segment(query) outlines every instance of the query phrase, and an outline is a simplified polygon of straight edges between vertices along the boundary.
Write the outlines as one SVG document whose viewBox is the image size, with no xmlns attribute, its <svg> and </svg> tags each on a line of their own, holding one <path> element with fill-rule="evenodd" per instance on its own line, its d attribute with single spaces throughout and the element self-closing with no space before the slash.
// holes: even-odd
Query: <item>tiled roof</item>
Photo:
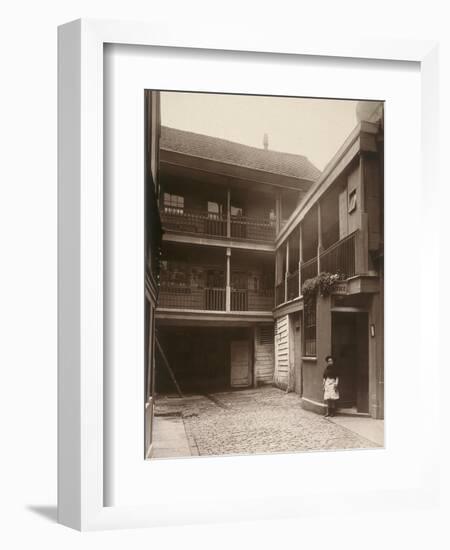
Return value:
<svg viewBox="0 0 450 550">
<path fill-rule="evenodd" d="M 162 125 L 160 145 L 161 149 L 198 157 L 248 168 L 282 175 L 314 182 L 318 179 L 321 173 L 305 156 L 253 147 L 218 138 L 168 127 Z"/>
</svg>

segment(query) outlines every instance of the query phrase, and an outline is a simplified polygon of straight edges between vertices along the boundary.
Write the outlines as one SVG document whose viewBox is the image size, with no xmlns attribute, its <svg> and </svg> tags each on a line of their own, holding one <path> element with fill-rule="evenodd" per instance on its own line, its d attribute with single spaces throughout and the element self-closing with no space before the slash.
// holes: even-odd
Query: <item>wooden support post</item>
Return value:
<svg viewBox="0 0 450 550">
<path fill-rule="evenodd" d="M 359 161 L 359 206 L 358 204 L 360 218 L 359 225 L 359 230 L 356 235 L 355 244 L 355 270 L 357 274 L 365 274 L 369 273 L 369 259 L 368 226 L 368 216 L 365 205 L 365 183 L 364 179 L 365 171 L 365 158 L 361 153 Z"/>
<path fill-rule="evenodd" d="M 230 264 L 231 256 L 231 248 L 227 247 L 226 252 L 226 310 L 227 312 L 231 311 L 231 268 Z"/>
<path fill-rule="evenodd" d="M 280 281 L 279 275 L 280 271 L 280 251 L 278 248 L 275 252 L 275 267 L 274 288 L 274 307 L 278 306 L 277 301 L 277 287 Z"/>
<path fill-rule="evenodd" d="M 359 159 L 359 176 L 360 198 L 359 197 L 360 204 L 360 212 L 366 212 L 365 188 L 365 157 L 361 152 Z"/>
<path fill-rule="evenodd" d="M 285 292 L 284 301 L 287 302 L 288 300 L 288 284 L 289 264 L 289 239 L 287 239 L 286 244 L 286 266 L 284 275 L 285 281 L 285 286 L 284 290 Z"/>
<path fill-rule="evenodd" d="M 175 377 L 174 373 L 162 348 L 157 337 L 156 338 L 156 344 L 165 365 L 168 371 L 172 381 L 174 384 L 178 394 L 181 398 L 183 395 Z"/>
<path fill-rule="evenodd" d="M 303 261 L 303 257 L 302 236 L 302 225 L 300 222 L 299 227 L 299 255 L 298 272 L 299 294 L 300 297 L 302 294 L 302 286 L 301 269 Z"/>
<path fill-rule="evenodd" d="M 258 331 L 258 327 L 254 325 L 253 330 L 253 359 L 252 380 L 252 384 L 254 388 L 257 388 L 257 374 L 256 367 L 257 353 L 256 353 L 258 342 L 257 343 Z"/>
<path fill-rule="evenodd" d="M 227 237 L 231 239 L 231 193 L 230 188 L 227 188 Z"/>
<path fill-rule="evenodd" d="M 275 253 L 275 274 L 274 272 L 275 278 L 274 276 L 275 288 L 279 282 L 279 250 L 276 250 Z"/>
<path fill-rule="evenodd" d="M 281 229 L 281 195 L 278 191 L 276 198 L 275 210 L 276 218 L 276 234 L 280 234 L 279 233 Z"/>
<path fill-rule="evenodd" d="M 369 272 L 368 235 L 368 213 L 361 213 L 360 228 L 357 232 L 355 238 L 355 270 L 356 274 L 368 274 Z"/>
<path fill-rule="evenodd" d="M 317 273 L 320 274 L 321 270 L 320 260 L 320 256 L 323 251 L 322 232 L 322 220 L 321 205 L 320 201 L 318 201 L 317 208 L 317 220 L 318 236 L 317 259 Z"/>
</svg>

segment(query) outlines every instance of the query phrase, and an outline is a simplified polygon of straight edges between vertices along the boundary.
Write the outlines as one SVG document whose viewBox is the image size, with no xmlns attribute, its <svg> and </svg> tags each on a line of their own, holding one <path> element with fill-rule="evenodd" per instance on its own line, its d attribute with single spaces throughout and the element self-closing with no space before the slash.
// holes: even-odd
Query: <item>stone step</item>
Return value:
<svg viewBox="0 0 450 550">
<path fill-rule="evenodd" d="M 357 417 L 362 418 L 370 418 L 370 417 L 369 413 L 359 412 L 354 408 L 344 408 L 340 409 L 338 408 L 336 412 L 340 415 L 345 416 Z"/>
</svg>

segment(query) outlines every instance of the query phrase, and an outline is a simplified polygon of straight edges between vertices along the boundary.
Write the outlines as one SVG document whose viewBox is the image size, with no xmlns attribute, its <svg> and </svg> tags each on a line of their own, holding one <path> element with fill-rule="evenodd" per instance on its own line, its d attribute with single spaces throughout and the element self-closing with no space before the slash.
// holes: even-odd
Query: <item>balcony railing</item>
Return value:
<svg viewBox="0 0 450 550">
<path fill-rule="evenodd" d="M 316 276 L 317 276 L 318 267 L 317 262 L 317 257 L 315 257 L 301 264 L 301 277 L 302 285 L 305 280 L 315 277 Z"/>
<path fill-rule="evenodd" d="M 169 285 L 171 286 L 161 285 L 158 302 L 158 306 L 162 308 L 191 309 L 198 310 L 225 311 L 226 307 L 226 292 L 225 288 L 193 288 L 183 285 Z"/>
<path fill-rule="evenodd" d="M 299 273 L 297 269 L 294 273 L 288 274 L 287 279 L 287 296 L 288 300 L 292 300 L 298 297 L 299 295 Z"/>
<path fill-rule="evenodd" d="M 252 218 L 244 216 L 231 217 L 231 237 L 235 239 L 247 239 L 255 241 L 274 242 L 276 231 L 275 221 L 261 218 Z"/>
<path fill-rule="evenodd" d="M 205 288 L 205 299 L 206 305 L 205 309 L 211 311 L 225 311 L 226 307 L 226 288 Z"/>
<path fill-rule="evenodd" d="M 251 290 L 248 291 L 248 311 L 272 311 L 274 307 L 274 292 L 273 287 L 269 289 Z"/>
<path fill-rule="evenodd" d="M 332 245 L 320 255 L 320 271 L 339 274 L 343 280 L 356 275 L 356 239 L 357 231 L 338 241 Z M 314 278 L 318 273 L 318 264 L 317 257 L 315 257 L 301 264 L 301 284 L 308 279 Z M 298 297 L 298 270 L 294 273 L 287 275 L 287 299 L 291 300 Z M 284 281 L 276 286 L 276 307 L 285 302 L 285 294 Z"/>
<path fill-rule="evenodd" d="M 195 210 L 167 209 L 161 211 L 161 220 L 164 229 L 169 229 L 186 233 L 213 236 L 226 237 L 227 233 L 227 219 L 219 214 L 213 214 L 200 210 Z"/>
<path fill-rule="evenodd" d="M 219 214 L 214 214 L 199 210 L 173 209 L 161 210 L 161 218 L 164 229 L 197 235 L 202 235 L 226 238 L 228 235 L 228 222 L 226 216 Z M 241 216 L 230 218 L 230 237 L 234 239 L 240 239 L 265 242 L 274 242 L 276 231 L 275 221 L 269 219 Z"/>
<path fill-rule="evenodd" d="M 352 234 L 336 242 L 320 255 L 320 268 L 322 272 L 336 273 L 340 274 L 344 279 L 355 275 L 355 233 Z"/>
<path fill-rule="evenodd" d="M 248 311 L 248 291 L 244 289 L 237 289 L 231 288 L 231 311 Z"/>
<path fill-rule="evenodd" d="M 285 302 L 285 285 L 284 281 L 275 286 L 275 298 L 276 306 L 277 306 Z"/>
<path fill-rule="evenodd" d="M 201 288 L 191 288 L 187 286 L 161 285 L 158 300 L 158 306 L 164 308 L 191 309 L 203 310 L 206 309 L 206 296 L 205 289 Z"/>
<path fill-rule="evenodd" d="M 184 285 L 166 285 L 162 284 L 160 288 L 158 307 L 165 308 L 186 309 L 216 311 L 226 311 L 226 288 L 194 288 Z M 231 311 L 272 311 L 273 307 L 274 296 L 273 289 L 261 290 L 231 289 L 230 306 Z"/>
</svg>

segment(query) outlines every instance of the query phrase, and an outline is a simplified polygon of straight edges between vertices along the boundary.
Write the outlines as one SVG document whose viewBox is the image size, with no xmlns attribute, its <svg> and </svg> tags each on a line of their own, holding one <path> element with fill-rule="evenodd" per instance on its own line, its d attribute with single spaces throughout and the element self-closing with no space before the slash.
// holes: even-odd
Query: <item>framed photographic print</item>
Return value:
<svg viewBox="0 0 450 550">
<path fill-rule="evenodd" d="M 440 482 L 432 467 L 436 460 L 436 432 L 430 429 L 436 411 L 411 408 L 405 423 L 404 401 L 438 398 L 432 381 L 438 365 L 436 335 L 427 320 L 436 315 L 437 303 L 427 297 L 425 280 L 436 259 L 428 244 L 436 237 L 432 211 L 421 207 L 433 195 L 437 110 L 434 97 L 437 72 L 435 43 L 362 41 L 355 45 L 337 41 L 256 37 L 250 46 L 243 35 L 230 38 L 225 32 L 193 41 L 181 31 L 176 41 L 166 29 L 153 24 L 81 20 L 59 28 L 59 522 L 81 530 L 295 516 L 320 512 L 327 497 L 349 507 L 356 501 L 367 510 L 393 508 L 431 503 Z M 415 257 L 418 270 L 403 270 Z"/>
</svg>

